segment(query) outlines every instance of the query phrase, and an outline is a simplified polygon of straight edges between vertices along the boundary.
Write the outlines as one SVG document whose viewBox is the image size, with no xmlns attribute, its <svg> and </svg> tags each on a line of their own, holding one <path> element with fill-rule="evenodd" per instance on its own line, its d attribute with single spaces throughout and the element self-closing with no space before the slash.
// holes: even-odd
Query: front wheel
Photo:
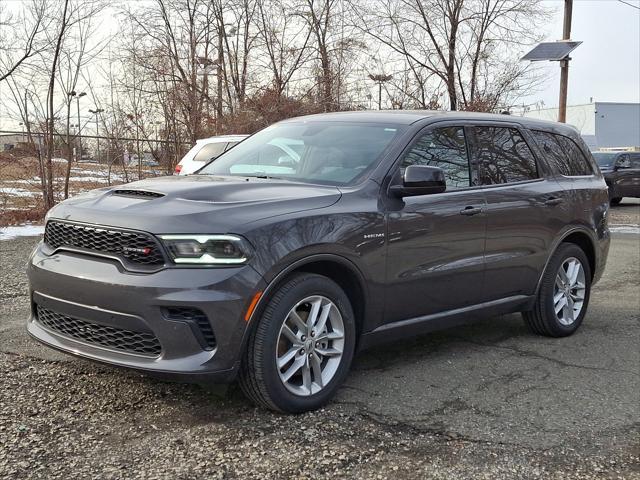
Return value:
<svg viewBox="0 0 640 480">
<path fill-rule="evenodd" d="M 281 285 L 271 298 L 249 340 L 240 371 L 240 385 L 245 394 L 257 404 L 278 411 L 296 413 L 317 409 L 330 400 L 347 375 L 354 354 L 356 329 L 353 311 L 348 298 L 344 292 L 335 282 L 321 275 L 303 273 L 295 275 Z"/>
<path fill-rule="evenodd" d="M 590 296 L 591 280 L 590 264 L 583 250 L 575 244 L 564 243 L 560 245 L 549 261 L 543 276 L 538 295 L 533 310 L 523 313 L 524 320 L 533 332 L 541 335 L 553 337 L 561 337 L 570 335 L 578 329 L 582 322 L 586 313 Z"/>
</svg>

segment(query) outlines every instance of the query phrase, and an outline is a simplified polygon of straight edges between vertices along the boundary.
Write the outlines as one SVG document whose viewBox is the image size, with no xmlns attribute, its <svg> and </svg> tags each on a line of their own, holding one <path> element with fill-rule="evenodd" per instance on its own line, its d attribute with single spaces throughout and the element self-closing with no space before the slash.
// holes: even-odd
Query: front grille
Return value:
<svg viewBox="0 0 640 480">
<path fill-rule="evenodd" d="M 211 350 L 216 347 L 216 339 L 210 323 L 206 315 L 199 309 L 191 307 L 170 306 L 163 309 L 165 318 L 171 320 L 188 322 L 195 326 L 199 331 L 206 348 Z"/>
<path fill-rule="evenodd" d="M 160 193 L 149 191 L 129 189 L 118 189 L 113 191 L 114 196 L 115 195 L 133 197 L 140 197 L 149 199 L 154 198 L 159 198 L 165 195 Z"/>
<path fill-rule="evenodd" d="M 147 266 L 158 266 L 164 264 L 164 258 L 159 245 L 150 235 L 142 233 L 54 221 L 49 221 L 45 227 L 44 241 L 50 248 L 70 247 L 83 249 L 99 253 L 115 255 L 133 264 Z"/>
<path fill-rule="evenodd" d="M 97 324 L 62 314 L 36 304 L 37 321 L 44 326 L 64 336 L 92 344 L 124 352 L 156 357 L 161 353 L 161 346 L 154 334 L 145 332 L 136 332 L 115 327 Z"/>
</svg>

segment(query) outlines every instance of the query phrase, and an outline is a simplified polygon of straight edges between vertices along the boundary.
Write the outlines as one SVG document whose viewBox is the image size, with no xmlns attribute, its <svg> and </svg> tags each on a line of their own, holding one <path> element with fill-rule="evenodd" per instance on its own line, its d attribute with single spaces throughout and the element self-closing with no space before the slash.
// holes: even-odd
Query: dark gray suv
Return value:
<svg viewBox="0 0 640 480">
<path fill-rule="evenodd" d="M 603 175 L 608 188 L 611 205 L 617 205 L 621 202 L 623 197 L 631 197 L 640 198 L 640 152 L 593 152 L 594 157 Z"/>
<path fill-rule="evenodd" d="M 520 311 L 534 333 L 556 337 L 570 335 L 581 325 L 587 309 L 591 287 L 603 273 L 609 247 L 607 187 L 591 155 L 575 130 L 565 125 L 497 115 L 401 111 L 336 113 L 285 120 L 255 134 L 192 176 L 157 178 L 98 190 L 64 201 L 48 213 L 44 238 L 32 254 L 28 267 L 32 310 L 27 331 L 41 342 L 68 353 L 169 378 L 205 382 L 227 382 L 238 378 L 245 393 L 258 404 L 278 411 L 299 412 L 317 408 L 329 400 L 346 377 L 356 350 L 486 317 Z"/>
</svg>

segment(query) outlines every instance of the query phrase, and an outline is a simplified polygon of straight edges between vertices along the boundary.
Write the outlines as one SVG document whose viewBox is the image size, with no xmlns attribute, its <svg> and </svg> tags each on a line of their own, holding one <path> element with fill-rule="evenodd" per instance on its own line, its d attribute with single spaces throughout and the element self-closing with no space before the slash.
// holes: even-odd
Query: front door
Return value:
<svg viewBox="0 0 640 480">
<path fill-rule="evenodd" d="M 620 168 L 617 173 L 618 178 L 617 183 L 617 190 L 621 196 L 636 197 L 640 197 L 640 153 L 632 153 L 628 154 L 625 154 L 626 160 L 624 163 L 624 168 Z"/>
<path fill-rule="evenodd" d="M 388 256 L 387 263 L 387 288 L 385 318 L 386 323 L 427 315 L 476 304 L 482 301 L 484 266 L 484 249 L 486 229 L 485 201 L 483 192 L 473 187 L 475 175 L 470 163 L 464 126 L 438 124 L 426 128 L 406 151 L 396 168 L 403 169 L 410 165 L 428 165 L 443 168 L 448 186 L 444 193 L 394 199 L 390 199 L 387 215 Z"/>
</svg>

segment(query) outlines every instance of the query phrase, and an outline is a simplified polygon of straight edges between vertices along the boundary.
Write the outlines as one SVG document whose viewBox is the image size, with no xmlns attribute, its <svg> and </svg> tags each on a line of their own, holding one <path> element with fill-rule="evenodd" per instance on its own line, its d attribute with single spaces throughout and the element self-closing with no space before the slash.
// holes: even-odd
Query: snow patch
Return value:
<svg viewBox="0 0 640 480">
<path fill-rule="evenodd" d="M 25 225 L 2 227 L 0 229 L 0 241 L 5 240 L 9 240 L 14 239 L 18 237 L 33 236 L 41 236 L 44 232 L 44 226 L 40 225 L 35 225 L 25 224 Z"/>
<path fill-rule="evenodd" d="M 4 194 L 12 196 L 21 197 L 30 197 L 38 195 L 38 192 L 33 192 L 18 188 L 5 187 L 0 189 L 0 194 Z"/>
<path fill-rule="evenodd" d="M 609 226 L 610 232 L 617 233 L 640 234 L 640 225 L 628 224 L 613 224 Z"/>
<path fill-rule="evenodd" d="M 81 176 L 79 177 L 71 177 L 70 180 L 72 182 L 81 182 L 79 181 L 88 182 L 92 182 L 107 183 L 107 177 L 103 176 Z M 112 179 L 113 181 L 113 177 L 112 175 Z"/>
</svg>

